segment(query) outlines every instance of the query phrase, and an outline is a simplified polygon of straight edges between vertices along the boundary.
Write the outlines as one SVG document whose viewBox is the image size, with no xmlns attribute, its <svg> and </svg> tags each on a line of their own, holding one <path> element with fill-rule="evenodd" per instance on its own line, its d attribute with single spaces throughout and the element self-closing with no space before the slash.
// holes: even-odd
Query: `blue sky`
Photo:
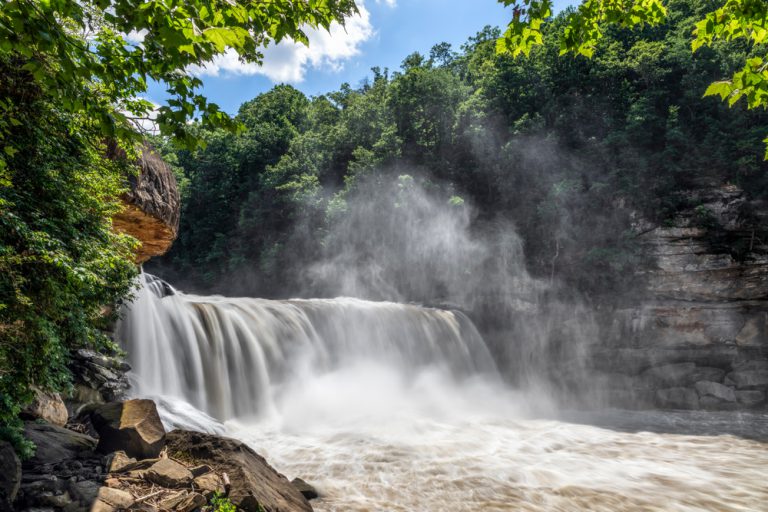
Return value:
<svg viewBox="0 0 768 512">
<path fill-rule="evenodd" d="M 502 26 L 507 22 L 511 12 L 495 0 L 363 0 L 358 0 L 362 15 L 348 20 L 346 31 L 337 25 L 330 34 L 323 32 L 310 32 L 310 48 L 288 43 L 266 50 L 264 66 L 259 67 L 238 62 L 234 55 L 227 56 L 204 69 L 194 70 L 204 81 L 204 92 L 210 100 L 217 103 L 227 112 L 235 114 L 240 104 L 280 83 L 289 83 L 309 95 L 317 95 L 337 89 L 344 81 L 355 86 L 370 73 L 370 68 L 374 66 L 396 70 L 405 57 L 415 51 L 427 54 L 433 45 L 444 41 L 453 44 L 455 49 L 486 25 Z M 160 104 L 164 97 L 163 88 L 156 85 L 149 90 L 149 99 Z M 568 5 L 569 0 L 555 0 L 556 11 Z"/>
</svg>

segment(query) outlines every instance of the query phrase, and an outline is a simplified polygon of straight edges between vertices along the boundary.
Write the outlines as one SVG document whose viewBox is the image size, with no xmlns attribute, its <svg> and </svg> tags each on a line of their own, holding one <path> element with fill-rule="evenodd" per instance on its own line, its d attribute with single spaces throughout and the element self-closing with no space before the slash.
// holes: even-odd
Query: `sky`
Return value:
<svg viewBox="0 0 768 512">
<path fill-rule="evenodd" d="M 432 46 L 441 42 L 451 43 L 456 51 L 470 37 L 487 25 L 504 26 L 511 15 L 510 9 L 506 9 L 496 0 L 356 0 L 361 14 L 347 20 L 346 27 L 334 25 L 329 33 L 321 30 L 309 30 L 310 47 L 288 42 L 267 48 L 262 66 L 240 63 L 235 55 L 229 54 L 204 67 L 189 70 L 204 81 L 203 93 L 228 113 L 235 114 L 242 103 L 282 83 L 290 84 L 311 97 L 338 89 L 345 82 L 357 87 L 364 78 L 371 76 L 370 69 L 375 66 L 397 70 L 405 57 L 416 51 L 427 54 Z M 166 93 L 161 85 L 152 84 L 147 98 L 156 103 L 162 103 Z M 566 6 L 570 0 L 555 0 L 556 11 Z"/>
</svg>

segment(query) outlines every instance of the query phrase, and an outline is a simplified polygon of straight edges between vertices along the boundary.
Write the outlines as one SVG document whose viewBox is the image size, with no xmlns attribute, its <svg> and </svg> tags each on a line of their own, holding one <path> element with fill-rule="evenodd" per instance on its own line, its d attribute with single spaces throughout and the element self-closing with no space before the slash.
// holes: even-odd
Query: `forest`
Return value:
<svg viewBox="0 0 768 512">
<path fill-rule="evenodd" d="M 180 236 L 170 253 L 145 267 L 191 290 L 278 297 L 324 293 L 303 270 L 338 246 L 333 229 L 354 218 L 350 204 L 361 197 L 391 211 L 409 177 L 436 199 L 457 209 L 468 208 L 474 229 L 493 231 L 511 224 L 522 238 L 527 266 L 534 275 L 555 278 L 594 301 L 609 300 L 636 286 L 634 269 L 641 258 L 632 221 L 639 217 L 662 224 L 690 204 L 690 191 L 727 184 L 740 185 L 751 198 L 766 198 L 768 187 L 762 142 L 768 117 L 763 109 L 749 110 L 743 101 L 732 106 L 703 96 L 709 84 L 731 74 L 758 50 L 741 41 L 722 41 L 691 54 L 689 33 L 712 6 L 708 0 L 673 0 L 664 24 L 638 29 L 608 28 L 592 58 L 561 56 L 557 35 L 567 28 L 567 11 L 545 27 L 545 42 L 524 59 L 495 51 L 501 30 L 488 26 L 456 50 L 446 43 L 436 44 L 427 55 L 412 53 L 397 70 L 373 68 L 368 79 L 310 99 L 289 85 L 280 85 L 242 105 L 236 117 L 246 128 L 239 134 L 199 128 L 207 147 L 195 151 L 177 150 L 158 139 L 156 143 L 175 166 L 184 197 Z M 376 249 L 378 245 L 359 240 L 358 255 Z M 405 292 L 410 300 L 430 301 L 440 298 Z M 712 220 L 705 208 L 698 211 L 703 226 Z M 733 244 L 733 256 L 742 258 L 746 248 Z M 377 233 L 382 241 L 396 234 Z M 394 298 L 383 293 L 373 298 Z"/>
</svg>

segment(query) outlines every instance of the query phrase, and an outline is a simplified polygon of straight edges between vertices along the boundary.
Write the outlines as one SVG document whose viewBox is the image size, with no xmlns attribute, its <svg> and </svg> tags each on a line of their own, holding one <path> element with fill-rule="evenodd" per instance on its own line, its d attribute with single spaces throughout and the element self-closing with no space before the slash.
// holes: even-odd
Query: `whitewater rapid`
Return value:
<svg viewBox="0 0 768 512">
<path fill-rule="evenodd" d="M 760 414 L 648 413 L 607 412 L 600 417 L 564 414 L 544 396 L 520 392 L 503 385 L 487 348 L 469 319 L 460 313 L 398 304 L 342 299 L 303 301 L 270 301 L 184 295 L 150 278 L 119 328 L 134 367 L 135 393 L 157 399 L 165 425 L 215 432 L 244 440 L 289 478 L 300 477 L 316 486 L 322 497 L 312 502 L 314 510 L 343 512 L 384 511 L 434 512 L 451 511 L 767 511 L 768 420 Z"/>
</svg>

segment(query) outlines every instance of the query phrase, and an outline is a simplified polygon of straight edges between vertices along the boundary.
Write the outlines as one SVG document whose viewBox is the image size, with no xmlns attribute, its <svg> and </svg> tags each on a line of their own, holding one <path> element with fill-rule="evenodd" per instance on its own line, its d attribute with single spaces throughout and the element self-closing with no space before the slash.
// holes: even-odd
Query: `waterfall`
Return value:
<svg viewBox="0 0 768 512">
<path fill-rule="evenodd" d="M 134 374 L 134 388 L 137 394 L 176 397 L 219 419 L 270 414 L 282 390 L 301 379 L 368 361 L 394 368 L 404 379 L 413 378 L 424 368 L 437 368 L 457 379 L 479 375 L 496 376 L 497 372 L 492 356 L 471 320 L 461 312 L 387 302 L 373 302 L 350 298 L 273 300 L 187 295 L 151 275 L 142 275 L 137 297 L 128 305 L 118 328 L 118 336 L 128 353 Z"/>
</svg>

